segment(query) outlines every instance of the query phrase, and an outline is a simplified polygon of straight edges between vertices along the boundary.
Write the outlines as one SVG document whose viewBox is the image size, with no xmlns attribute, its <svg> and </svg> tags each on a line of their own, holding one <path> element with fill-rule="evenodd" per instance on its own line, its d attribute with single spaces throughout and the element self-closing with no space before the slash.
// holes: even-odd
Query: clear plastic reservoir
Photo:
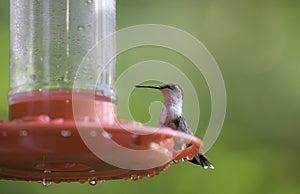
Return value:
<svg viewBox="0 0 300 194">
<path fill-rule="evenodd" d="M 55 95 L 60 98 L 69 91 L 86 92 L 93 92 L 100 97 L 116 100 L 116 95 L 114 86 L 115 74 L 115 0 L 10 0 L 10 45 L 10 72 L 11 78 L 10 83 L 9 102 L 12 107 L 15 104 L 29 100 L 42 98 L 44 100 L 47 98 L 55 99 Z"/>
</svg>

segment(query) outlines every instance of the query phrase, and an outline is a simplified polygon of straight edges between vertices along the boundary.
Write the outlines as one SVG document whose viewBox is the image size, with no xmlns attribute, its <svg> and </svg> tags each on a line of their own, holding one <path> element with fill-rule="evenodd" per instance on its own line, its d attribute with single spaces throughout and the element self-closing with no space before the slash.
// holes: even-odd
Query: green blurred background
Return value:
<svg viewBox="0 0 300 194">
<path fill-rule="evenodd" d="M 41 184 L 24 182 L 0 181 L 0 193 L 6 194 L 11 193 L 107 193 L 142 193 L 146 194 L 161 193 L 258 193 L 286 194 L 300 193 L 300 158 L 299 154 L 300 146 L 299 142 L 300 130 L 300 53 L 300 1 L 292 0 L 184 0 L 117 0 L 117 29 L 134 25 L 152 23 L 170 25 L 181 29 L 193 35 L 205 44 L 218 63 L 224 77 L 227 91 L 228 103 L 226 119 L 221 135 L 207 155 L 215 166 L 216 170 L 204 170 L 199 167 L 185 163 L 173 166 L 169 170 L 154 178 L 146 178 L 135 182 L 131 181 L 110 181 L 106 183 L 99 183 L 93 187 L 88 184 L 70 183 L 55 184 L 48 188 L 44 188 Z M 166 49 L 150 47 L 145 47 L 130 50 L 118 56 L 117 69 L 117 76 L 121 75 L 126 69 L 137 62 L 152 59 L 166 61 L 178 67 L 189 76 L 194 85 L 199 85 L 198 92 L 202 115 L 196 136 L 202 137 L 209 118 L 210 105 L 209 93 L 201 75 L 196 74 L 190 62 L 182 56 Z M 1 42 L 0 51 L 0 120 L 7 120 L 7 94 L 9 87 L 9 0 L 1 0 L 0 5 L 0 38 Z M 129 109 L 136 120 L 143 122 L 149 121 L 149 115 L 144 113 L 149 102 L 141 102 L 143 92 L 135 91 L 132 96 L 135 102 L 142 105 L 136 106 L 131 100 Z M 154 100 L 161 100 L 159 93 L 149 92 L 150 98 Z M 118 96 L 121 101 L 123 96 Z"/>
</svg>

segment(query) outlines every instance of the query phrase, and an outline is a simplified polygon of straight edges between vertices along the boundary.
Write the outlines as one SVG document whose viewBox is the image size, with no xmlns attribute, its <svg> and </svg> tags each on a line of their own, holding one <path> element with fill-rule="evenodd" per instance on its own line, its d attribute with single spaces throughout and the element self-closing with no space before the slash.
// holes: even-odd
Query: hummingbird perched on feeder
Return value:
<svg viewBox="0 0 300 194">
<path fill-rule="evenodd" d="M 138 88 L 148 88 L 157 89 L 161 91 L 164 97 L 164 106 L 161 112 L 160 117 L 160 126 L 163 127 L 167 127 L 172 128 L 172 129 L 181 131 L 188 134 L 193 135 L 193 132 L 192 132 L 182 114 L 183 94 L 183 90 L 179 85 L 174 83 L 164 85 L 160 86 L 140 85 L 135 86 Z M 195 157 L 191 160 L 187 160 L 197 165 L 201 165 L 205 169 L 209 168 L 214 169 L 213 165 L 212 165 L 202 153 L 199 153 L 195 155 Z M 182 147 L 185 148 L 191 146 L 191 144 L 186 144 Z"/>
</svg>

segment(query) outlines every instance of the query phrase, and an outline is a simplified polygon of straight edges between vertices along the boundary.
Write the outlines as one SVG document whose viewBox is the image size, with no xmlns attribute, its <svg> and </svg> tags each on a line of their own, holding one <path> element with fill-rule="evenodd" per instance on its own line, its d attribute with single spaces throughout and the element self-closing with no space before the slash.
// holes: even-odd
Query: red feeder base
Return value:
<svg viewBox="0 0 300 194">
<path fill-rule="evenodd" d="M 82 182 L 88 182 L 93 185 L 100 181 L 119 179 L 129 179 L 136 180 L 147 176 L 152 177 L 159 174 L 163 170 L 168 168 L 170 161 L 188 157 L 191 158 L 202 149 L 202 142 L 195 137 L 167 128 L 160 128 L 148 127 L 136 122 L 121 121 L 116 119 L 116 105 L 108 100 L 103 98 L 89 99 L 87 93 L 76 93 L 75 98 L 71 91 L 48 91 L 22 94 L 17 98 L 23 101 L 12 99 L 13 103 L 10 107 L 10 121 L 0 121 L 0 179 L 14 180 L 43 181 L 45 185 L 50 181 L 58 183 L 75 181 Z M 179 152 L 173 152 L 174 143 L 192 143 L 192 146 Z M 75 114 L 74 105 L 79 105 L 79 115 Z"/>
</svg>

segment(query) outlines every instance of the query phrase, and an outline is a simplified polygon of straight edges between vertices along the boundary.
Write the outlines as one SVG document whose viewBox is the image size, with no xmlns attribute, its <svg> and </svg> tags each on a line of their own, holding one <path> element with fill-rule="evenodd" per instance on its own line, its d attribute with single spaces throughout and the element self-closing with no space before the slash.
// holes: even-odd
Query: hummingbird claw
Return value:
<svg viewBox="0 0 300 194">
<path fill-rule="evenodd" d="M 214 169 L 214 167 L 207 159 L 203 154 L 199 154 L 195 155 L 195 157 L 191 160 L 189 161 L 195 164 L 200 165 L 205 169 L 211 168 L 209 169 Z"/>
</svg>

